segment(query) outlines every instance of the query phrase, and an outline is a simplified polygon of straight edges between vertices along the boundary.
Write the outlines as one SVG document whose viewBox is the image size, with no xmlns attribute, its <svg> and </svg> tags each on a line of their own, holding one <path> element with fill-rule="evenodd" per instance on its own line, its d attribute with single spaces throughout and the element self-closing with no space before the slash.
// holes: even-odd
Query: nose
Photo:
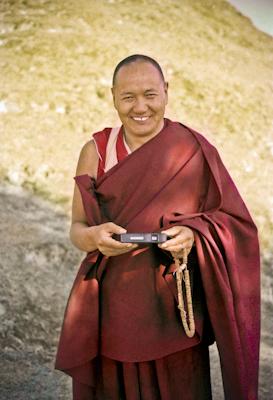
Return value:
<svg viewBox="0 0 273 400">
<path fill-rule="evenodd" d="M 148 108 L 146 102 L 145 98 L 137 98 L 135 102 L 134 103 L 133 111 L 137 114 L 142 114 L 146 112 Z"/>
</svg>

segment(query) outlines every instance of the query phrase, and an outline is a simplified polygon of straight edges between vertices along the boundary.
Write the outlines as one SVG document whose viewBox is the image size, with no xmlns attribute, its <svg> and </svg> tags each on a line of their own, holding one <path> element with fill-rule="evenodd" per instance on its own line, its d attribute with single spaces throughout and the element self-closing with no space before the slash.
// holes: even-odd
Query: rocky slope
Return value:
<svg viewBox="0 0 273 400">
<path fill-rule="evenodd" d="M 66 217 L 51 206 L 23 192 L 12 189 L 2 188 L 0 192 L 0 235 L 1 239 L 0 262 L 1 275 L 0 288 L 0 346 L 1 350 L 0 389 L 0 400 L 69 399 L 70 383 L 59 374 L 53 371 L 53 360 L 65 305 L 65 299 L 68 294 L 79 259 L 79 254 L 70 246 L 67 236 L 68 226 Z"/>
</svg>

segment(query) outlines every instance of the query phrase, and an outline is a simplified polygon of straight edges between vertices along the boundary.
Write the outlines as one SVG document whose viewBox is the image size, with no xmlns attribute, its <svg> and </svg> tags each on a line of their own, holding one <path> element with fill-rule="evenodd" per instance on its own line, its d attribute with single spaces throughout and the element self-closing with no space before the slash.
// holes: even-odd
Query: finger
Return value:
<svg viewBox="0 0 273 400">
<path fill-rule="evenodd" d="M 133 250 L 139 246 L 133 243 L 132 248 L 122 249 L 102 248 L 100 251 L 105 255 L 109 257 L 112 256 L 116 256 L 121 255 Z"/>
<path fill-rule="evenodd" d="M 172 237 L 177 235 L 181 230 L 181 226 L 175 226 L 173 227 L 172 227 L 166 230 L 162 231 L 162 233 L 164 233 L 168 236 Z"/>
<path fill-rule="evenodd" d="M 164 250 L 166 250 L 170 252 L 182 252 L 182 251 L 184 247 L 181 247 L 181 245 L 175 245 L 177 246 L 172 246 Z"/>
<path fill-rule="evenodd" d="M 122 250 L 118 253 L 120 254 L 124 254 L 132 251 L 136 249 L 138 246 L 137 244 L 132 244 L 132 247 L 127 249 Z"/>
<path fill-rule="evenodd" d="M 168 240 L 160 245 L 161 248 L 166 249 L 170 247 L 171 246 L 180 244 L 181 246 L 183 243 L 183 241 L 182 241 L 180 236 L 176 236 L 175 238 L 171 239 Z"/>
<path fill-rule="evenodd" d="M 170 244 L 167 246 L 163 248 L 168 251 L 172 251 L 174 247 L 175 248 L 181 250 L 183 250 L 185 248 L 191 248 L 193 245 L 193 241 L 191 240 L 187 240 L 187 241 L 176 243 Z"/>
<path fill-rule="evenodd" d="M 189 232 L 180 232 L 179 234 L 171 239 L 169 239 L 161 245 L 159 246 L 164 249 L 168 249 L 169 247 L 170 246 L 177 245 L 179 244 L 185 247 L 187 244 L 188 243 L 192 244 L 193 240 L 192 236 L 187 233 Z"/>
<path fill-rule="evenodd" d="M 110 223 L 106 223 L 107 227 L 107 231 L 112 234 L 115 233 L 115 234 L 119 234 L 126 233 L 127 231 L 126 229 L 112 222 L 108 222 Z"/>
<path fill-rule="evenodd" d="M 179 245 L 183 247 L 187 247 L 187 245 L 189 245 L 191 246 L 193 242 L 192 238 L 190 238 L 186 235 L 180 234 L 179 235 L 173 238 L 168 240 L 161 245 L 159 246 L 162 248 L 168 250 L 170 246 L 174 246 Z"/>
<path fill-rule="evenodd" d="M 101 244 L 101 247 L 103 247 L 111 249 L 128 249 L 133 248 L 134 244 L 132 243 L 123 243 L 116 240 L 111 237 L 106 237 Z"/>
<path fill-rule="evenodd" d="M 190 249 L 184 249 L 183 251 L 175 252 L 171 252 L 171 253 L 174 259 L 175 258 L 181 259 L 184 258 L 186 255 L 187 257 L 190 252 Z"/>
<path fill-rule="evenodd" d="M 169 236 L 172 237 L 180 236 L 184 239 L 182 240 L 187 240 L 189 239 L 194 240 L 194 238 L 193 231 L 189 228 L 185 226 L 175 226 L 171 228 L 162 232 L 165 233 Z"/>
</svg>

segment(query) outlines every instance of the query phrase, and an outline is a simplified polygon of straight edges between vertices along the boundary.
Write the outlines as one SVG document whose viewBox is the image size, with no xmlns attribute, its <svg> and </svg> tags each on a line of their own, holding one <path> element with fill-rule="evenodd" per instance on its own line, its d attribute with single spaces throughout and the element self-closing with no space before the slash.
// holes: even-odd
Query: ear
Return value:
<svg viewBox="0 0 273 400">
<path fill-rule="evenodd" d="M 113 101 L 114 106 L 116 109 L 115 95 L 115 91 L 113 86 L 111 89 L 111 90 Z"/>
<path fill-rule="evenodd" d="M 165 104 L 168 104 L 168 93 L 169 83 L 168 82 L 164 82 L 164 90 L 166 98 Z"/>
</svg>

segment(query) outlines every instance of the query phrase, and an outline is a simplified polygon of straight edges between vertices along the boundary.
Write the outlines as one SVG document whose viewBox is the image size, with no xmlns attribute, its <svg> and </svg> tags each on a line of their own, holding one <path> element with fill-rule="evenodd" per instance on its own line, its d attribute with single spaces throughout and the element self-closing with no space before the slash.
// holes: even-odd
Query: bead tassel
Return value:
<svg viewBox="0 0 273 400">
<path fill-rule="evenodd" d="M 176 267 L 177 267 L 176 272 L 176 278 L 178 294 L 178 307 L 180 311 L 181 320 L 186 334 L 189 338 L 193 337 L 195 333 L 195 325 L 192 300 L 190 278 L 189 271 L 187 267 L 187 253 L 185 248 L 183 254 L 182 265 L 177 257 L 174 259 Z M 183 280 L 184 280 L 186 292 L 186 299 L 188 314 L 188 321 L 187 318 L 187 313 L 185 309 L 183 294 Z"/>
</svg>

